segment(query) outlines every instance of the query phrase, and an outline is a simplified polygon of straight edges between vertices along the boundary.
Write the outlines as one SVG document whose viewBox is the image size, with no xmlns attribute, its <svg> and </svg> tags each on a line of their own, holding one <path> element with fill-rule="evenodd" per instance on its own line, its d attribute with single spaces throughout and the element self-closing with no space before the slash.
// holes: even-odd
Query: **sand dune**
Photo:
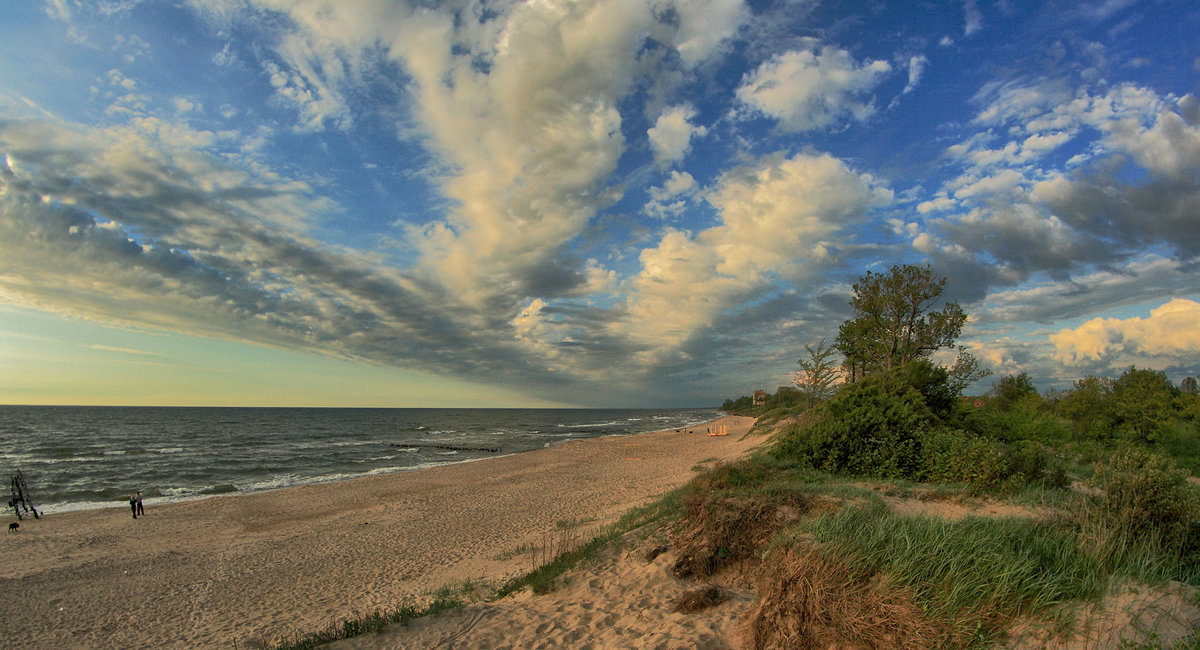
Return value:
<svg viewBox="0 0 1200 650">
<path fill-rule="evenodd" d="M 412 648 L 486 648 L 490 649 L 625 648 L 714 649 L 741 647 L 742 617 L 754 601 L 754 591 L 729 584 L 730 600 L 699 613 L 681 613 L 672 610 L 682 594 L 696 584 L 675 578 L 670 570 L 676 555 L 668 552 L 649 562 L 645 559 L 646 544 L 630 534 L 618 550 L 610 550 L 595 563 L 574 573 L 569 584 L 547 596 L 529 597 L 528 592 L 502 600 L 416 620 L 407 627 L 392 625 L 377 634 L 369 634 L 330 644 L 330 650 L 394 650 Z"/>
<path fill-rule="evenodd" d="M 146 517 L 133 522 L 126 508 L 60 514 L 29 522 L 0 542 L 7 561 L 0 570 L 0 613 L 5 647 L 240 647 L 296 631 L 309 631 L 362 612 L 395 606 L 452 582 L 480 578 L 500 580 L 529 570 L 530 557 L 510 551 L 539 541 L 562 520 L 582 521 L 585 528 L 611 523 L 625 511 L 688 481 L 699 461 L 737 458 L 760 441 L 741 439 L 754 420 L 730 417 L 718 422 L 731 428 L 726 437 L 669 432 L 574 442 L 544 450 L 478 462 L 336 483 L 150 507 Z M 591 595 L 581 592 L 575 607 L 586 613 Z M 604 615 L 593 608 L 595 626 L 604 627 Z"/>
</svg>

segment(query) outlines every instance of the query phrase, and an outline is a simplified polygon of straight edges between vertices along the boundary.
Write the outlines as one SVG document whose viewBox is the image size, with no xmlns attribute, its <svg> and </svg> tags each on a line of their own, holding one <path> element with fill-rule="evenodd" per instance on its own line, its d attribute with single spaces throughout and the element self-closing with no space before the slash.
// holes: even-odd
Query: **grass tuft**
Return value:
<svg viewBox="0 0 1200 650">
<path fill-rule="evenodd" d="M 449 610 L 460 609 L 464 603 L 457 597 L 441 594 L 423 608 L 416 608 L 405 606 L 383 611 L 377 610 L 372 613 L 332 623 L 327 627 L 316 632 L 304 634 L 298 633 L 281 638 L 274 643 L 263 645 L 270 650 L 309 650 L 334 641 L 350 638 L 378 631 L 390 624 L 408 625 L 413 619 L 436 615 Z"/>
</svg>

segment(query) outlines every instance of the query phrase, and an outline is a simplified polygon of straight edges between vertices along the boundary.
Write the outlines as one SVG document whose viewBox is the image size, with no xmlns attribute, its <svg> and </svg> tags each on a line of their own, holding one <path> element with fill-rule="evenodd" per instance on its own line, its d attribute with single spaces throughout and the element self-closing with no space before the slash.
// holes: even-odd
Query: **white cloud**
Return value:
<svg viewBox="0 0 1200 650">
<path fill-rule="evenodd" d="M 901 93 L 907 94 L 915 90 L 923 75 L 925 68 L 929 63 L 928 58 L 923 55 L 910 57 L 908 64 L 908 83 Z"/>
<path fill-rule="evenodd" d="M 645 364 L 655 364 L 675 354 L 685 342 L 729 309 L 779 278 L 793 283 L 805 279 L 829 262 L 828 250 L 848 237 L 845 230 L 865 219 L 870 208 L 892 202 L 892 192 L 880 186 L 872 176 L 855 173 L 841 161 L 827 155 L 799 155 L 788 158 L 776 154 L 724 174 L 706 197 L 721 217 L 721 224 L 695 234 L 671 228 L 655 247 L 641 251 L 642 270 L 629 282 L 628 319 L 613 325 L 615 335 L 637 341 Z"/>
<path fill-rule="evenodd" d="M 982 15 L 977 5 L 976 0 L 963 0 L 964 10 L 964 36 L 970 36 L 978 32 L 982 29 Z"/>
<path fill-rule="evenodd" d="M 886 61 L 878 60 L 861 63 L 855 61 L 847 51 L 831 46 L 822 46 L 814 39 L 805 39 L 805 48 L 781 54 L 762 64 L 745 78 L 737 93 L 738 99 L 751 108 L 778 120 L 789 130 L 804 131 L 831 126 L 843 119 L 866 120 L 874 111 L 873 101 L 867 95 L 893 70 Z"/>
<path fill-rule="evenodd" d="M 661 4 L 673 7 L 679 16 L 679 26 L 676 38 L 676 48 L 685 66 L 692 67 L 708 59 L 724 41 L 735 35 L 738 29 L 750 19 L 750 13 L 741 0 L 702 0 L 694 1 L 661 2 Z"/>
<path fill-rule="evenodd" d="M 668 164 L 682 159 L 690 151 L 692 137 L 702 137 L 708 133 L 705 126 L 695 126 L 690 122 L 696 115 L 696 109 L 689 105 L 680 105 L 667 108 L 659 117 L 654 127 L 648 129 L 648 136 L 656 163 Z"/>
<path fill-rule="evenodd" d="M 919 203 L 917 207 L 918 212 L 922 214 L 927 214 L 931 212 L 951 210 L 958 204 L 955 200 L 944 196 L 939 197 Z"/>
<path fill-rule="evenodd" d="M 663 185 L 650 188 L 649 193 L 650 200 L 643 211 L 647 215 L 664 220 L 679 217 L 685 212 L 690 202 L 691 196 L 695 193 L 697 188 L 695 180 L 689 173 L 672 170 Z"/>
<path fill-rule="evenodd" d="M 1134 317 L 1127 319 L 1095 318 L 1074 329 L 1064 329 L 1049 337 L 1056 347 L 1056 359 L 1065 364 L 1074 364 L 1090 360 L 1106 360 L 1127 355 L 1143 355 L 1154 357 L 1200 356 L 1200 328 L 1195 327 L 1200 318 L 1200 303 L 1188 299 L 1176 298 L 1152 310 L 1148 318 Z"/>
<path fill-rule="evenodd" d="M 471 305 L 501 299 L 510 305 L 530 294 L 565 290 L 577 274 L 562 264 L 558 279 L 543 276 L 554 265 L 563 245 L 580 233 L 597 208 L 610 198 L 603 185 L 625 148 L 617 102 L 628 91 L 638 68 L 635 59 L 639 43 L 655 20 L 646 4 L 625 0 L 591 4 L 534 3 L 512 7 L 492 32 L 464 34 L 455 31 L 453 17 L 425 14 L 406 22 L 391 44 L 416 82 L 417 114 L 432 146 L 450 168 L 441 188 L 457 204 L 445 222 L 427 227 L 416 237 L 427 269 Z M 470 52 L 458 53 L 466 37 L 483 39 Z M 486 73 L 472 64 L 472 56 L 489 60 Z"/>
</svg>

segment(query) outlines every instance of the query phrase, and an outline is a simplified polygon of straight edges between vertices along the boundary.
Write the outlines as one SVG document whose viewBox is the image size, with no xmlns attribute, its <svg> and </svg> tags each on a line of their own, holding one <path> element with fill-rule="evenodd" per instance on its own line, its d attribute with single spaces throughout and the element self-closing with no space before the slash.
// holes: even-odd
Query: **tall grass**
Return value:
<svg viewBox="0 0 1200 650">
<path fill-rule="evenodd" d="M 1048 523 L 1016 518 L 1001 519 L 969 517 L 955 522 L 929 517 L 900 517 L 881 504 L 871 503 L 824 515 L 802 525 L 802 529 L 812 535 L 826 553 L 853 568 L 859 580 L 877 574 L 889 582 L 910 587 L 929 618 L 942 623 L 947 630 L 947 642 L 955 644 L 988 637 L 1009 620 L 1022 615 L 1046 616 L 1067 602 L 1098 599 L 1107 588 L 1109 575 L 1100 560 L 1082 551 L 1073 533 Z"/>
</svg>

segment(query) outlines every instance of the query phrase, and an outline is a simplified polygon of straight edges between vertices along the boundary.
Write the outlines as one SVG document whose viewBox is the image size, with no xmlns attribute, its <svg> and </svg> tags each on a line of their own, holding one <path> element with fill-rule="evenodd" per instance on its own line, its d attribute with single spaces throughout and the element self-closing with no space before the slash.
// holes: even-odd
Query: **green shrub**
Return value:
<svg viewBox="0 0 1200 650">
<path fill-rule="evenodd" d="M 1133 535 L 1157 535 L 1164 548 L 1178 554 L 1190 562 L 1200 560 L 1200 502 L 1195 488 L 1186 481 L 1186 472 L 1176 468 L 1174 462 L 1168 458 L 1139 449 L 1129 449 L 1113 454 L 1106 462 L 1098 463 L 1089 483 L 1104 492 L 1101 498 L 1103 513 L 1114 526 L 1127 526 Z"/>
<path fill-rule="evenodd" d="M 941 429 L 930 432 L 925 438 L 921 480 L 942 483 L 967 483 L 976 491 L 984 491 L 995 488 L 1002 480 L 1003 454 L 998 444 L 992 441 L 977 437 L 960 430 Z"/>
<path fill-rule="evenodd" d="M 931 425 L 933 418 L 921 394 L 902 378 L 890 375 L 871 376 L 847 386 L 825 404 L 819 417 L 808 428 L 796 427 L 781 438 L 774 451 L 777 457 L 802 460 L 821 470 L 837 473 L 892 478 L 916 478 L 921 468 L 921 433 Z"/>
<path fill-rule="evenodd" d="M 921 479 L 925 481 L 968 484 L 975 493 L 988 492 L 1014 493 L 1032 484 L 1054 487 L 1063 487 L 1067 484 L 1066 475 L 1044 445 L 1033 441 L 1019 441 L 1008 445 L 975 436 L 960 430 L 939 429 L 926 434 L 923 443 L 923 462 Z"/>
<path fill-rule="evenodd" d="M 984 436 L 1007 442 L 1022 440 L 1035 440 L 1045 442 L 1061 441 L 1070 439 L 1072 430 L 1070 422 L 1055 415 L 1038 394 L 1034 394 L 1020 398 L 1006 406 L 994 401 L 988 407 L 972 411 L 967 418 L 967 425 L 974 431 Z"/>
</svg>

